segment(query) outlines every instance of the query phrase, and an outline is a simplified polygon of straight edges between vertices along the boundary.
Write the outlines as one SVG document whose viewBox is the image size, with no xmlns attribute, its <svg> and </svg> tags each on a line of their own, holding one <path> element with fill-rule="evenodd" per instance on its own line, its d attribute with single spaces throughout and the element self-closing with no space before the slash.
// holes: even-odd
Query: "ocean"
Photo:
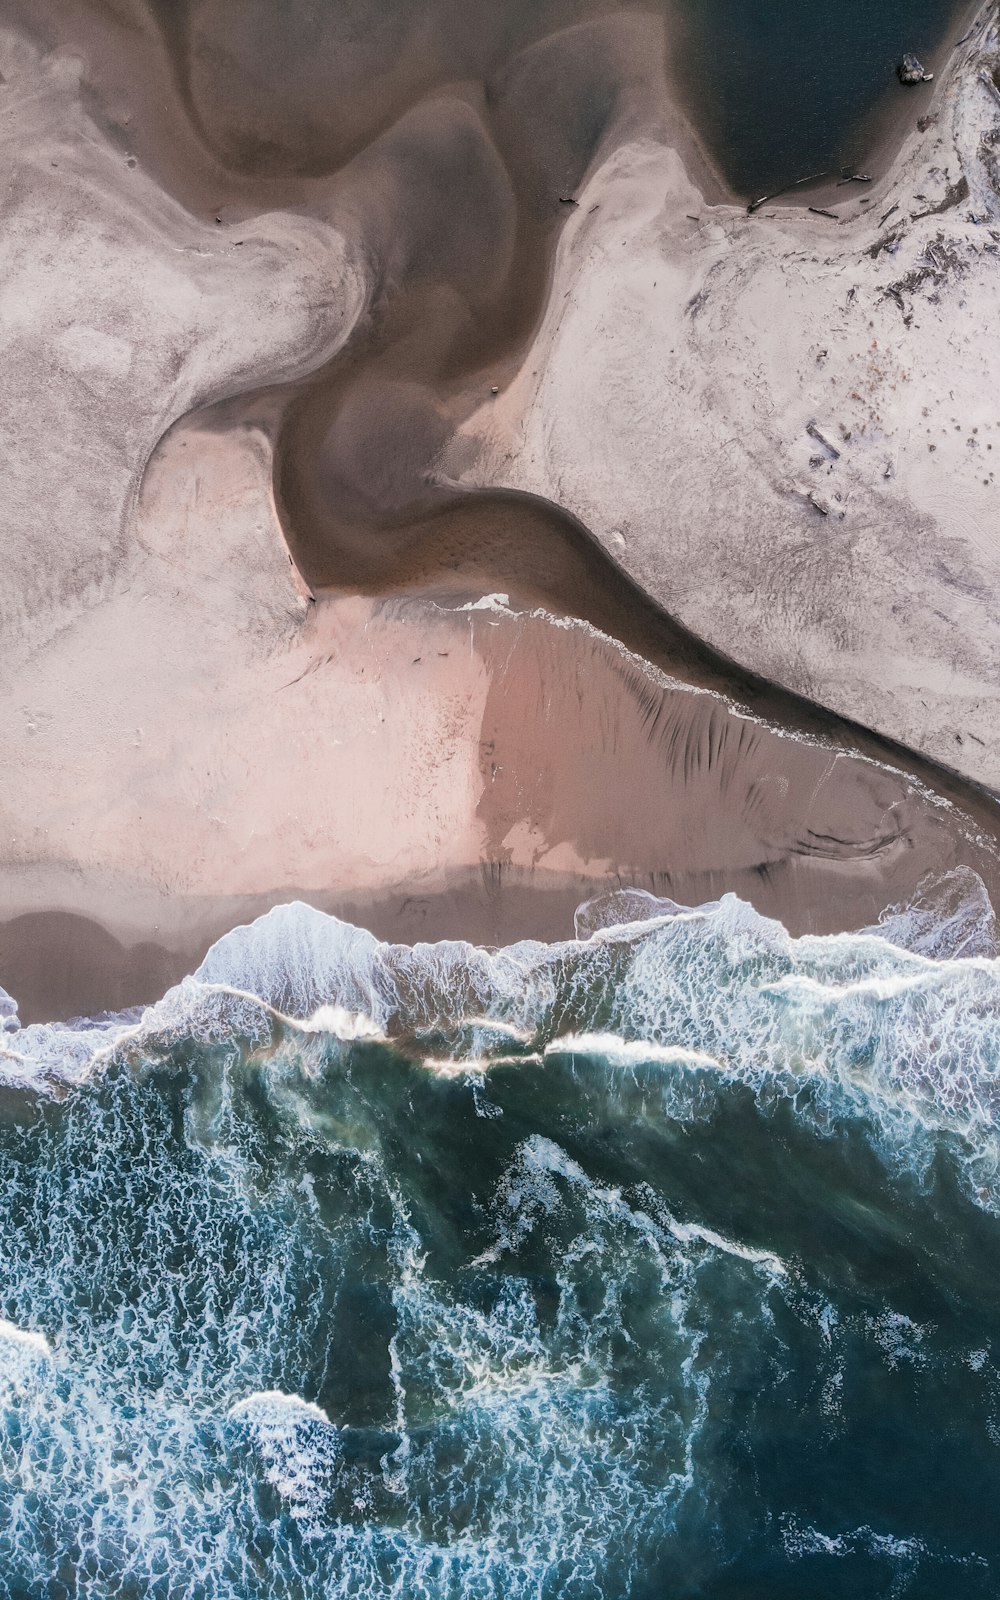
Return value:
<svg viewBox="0 0 1000 1600">
<path fill-rule="evenodd" d="M 461 943 L 398 947 L 300 904 L 282 907 L 217 943 L 197 972 L 148 1010 L 83 1023 L 21 1028 L 6 1001 L 0 1139 L 0 1594 L 246 1600 L 390 1597 L 603 1600 L 992 1596 L 1000 1590 L 1000 1315 L 1000 980 L 994 919 L 975 873 L 961 868 L 917 909 L 853 935 L 795 938 L 733 897 L 693 910 L 629 892 L 580 909 L 576 939 L 486 952 Z"/>
</svg>

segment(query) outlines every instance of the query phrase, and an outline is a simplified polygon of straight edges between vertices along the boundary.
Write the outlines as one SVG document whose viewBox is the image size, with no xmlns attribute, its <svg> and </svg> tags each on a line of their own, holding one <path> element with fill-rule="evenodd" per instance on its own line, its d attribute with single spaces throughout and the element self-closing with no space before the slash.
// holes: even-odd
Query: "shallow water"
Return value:
<svg viewBox="0 0 1000 1600">
<path fill-rule="evenodd" d="M 796 941 L 731 897 L 693 913 L 634 894 L 584 911 L 578 941 L 485 953 L 460 944 L 395 948 L 302 906 L 283 908 L 217 945 L 198 974 L 145 1014 L 74 1029 L 8 1028 L 0 1151 L 0 1349 L 0 1594 L 15 1596 L 504 1596 L 989 1596 L 1000 1582 L 1000 1392 L 995 1284 L 1000 1258 L 1000 982 L 993 924 L 970 873 L 945 887 L 949 919 L 898 914 L 881 933 Z"/>
</svg>

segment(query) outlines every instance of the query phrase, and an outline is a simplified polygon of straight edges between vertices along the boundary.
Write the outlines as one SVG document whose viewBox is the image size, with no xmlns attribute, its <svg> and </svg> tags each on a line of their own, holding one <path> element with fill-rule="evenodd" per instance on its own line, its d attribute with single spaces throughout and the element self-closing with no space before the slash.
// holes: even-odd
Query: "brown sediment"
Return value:
<svg viewBox="0 0 1000 1600">
<path fill-rule="evenodd" d="M 1000 771 L 996 708 L 996 404 L 996 186 L 987 157 L 996 108 L 982 84 L 997 50 L 993 9 L 934 89 L 935 125 L 924 135 L 914 130 L 892 171 L 872 186 L 871 221 L 854 200 L 850 226 L 791 210 L 735 216 L 732 208 L 692 223 L 699 204 L 670 152 L 635 146 L 617 152 L 589 182 L 580 216 L 560 245 L 557 298 L 518 374 L 496 402 L 485 401 L 443 461 L 463 485 L 503 484 L 549 497 L 576 512 L 670 613 L 718 650 L 996 790 Z"/>
<path fill-rule="evenodd" d="M 483 816 L 492 858 L 505 850 L 563 869 L 600 862 L 621 881 L 693 905 L 731 890 L 796 932 L 839 932 L 874 920 L 887 903 L 908 898 L 927 871 L 971 864 L 996 892 L 1000 860 L 972 817 L 941 807 L 911 771 L 866 757 L 844 735 L 790 737 L 769 724 L 739 714 L 721 699 L 656 677 L 644 663 L 578 626 L 559 630 L 537 617 L 523 621 L 513 641 L 498 634 L 495 651 L 503 666 L 493 674 L 483 720 Z"/>
<path fill-rule="evenodd" d="M 317 374 L 276 394 L 275 490 L 289 548 L 309 585 L 350 590 L 359 567 L 389 566 L 408 538 L 416 548 L 401 564 L 425 567 L 433 543 L 427 513 L 461 526 L 466 543 L 489 542 L 498 516 L 480 500 L 457 503 L 436 484 L 435 460 L 445 442 L 486 391 L 512 373 L 542 311 L 559 226 L 589 170 L 612 145 L 647 134 L 681 149 L 707 200 L 729 193 L 678 106 L 668 43 L 668 6 L 620 7 L 611 0 L 488 8 L 473 22 L 453 0 L 363 13 L 252 0 L 235 20 L 219 0 L 123 0 L 101 7 L 74 0 L 54 11 L 46 0 L 20 0 L 20 14 L 50 40 L 72 41 L 85 51 L 94 93 L 117 137 L 128 137 L 186 204 L 223 222 L 276 203 L 334 218 L 367 260 L 371 279 L 370 311 L 345 350 Z"/>
<path fill-rule="evenodd" d="M 462 418 L 509 375 L 542 310 L 559 226 L 590 166 L 612 142 L 644 132 L 662 131 L 668 107 L 662 74 L 663 37 L 651 19 L 634 16 L 576 25 L 528 47 L 485 85 L 431 97 L 404 115 L 339 175 L 333 201 L 337 217 L 356 227 L 373 264 L 373 302 L 368 320 L 343 357 L 288 399 L 276 441 L 276 498 L 293 556 L 312 586 L 347 590 L 358 585 L 359 568 L 382 569 L 391 585 L 394 551 L 406 565 L 428 567 L 428 516 L 456 525 L 456 499 L 436 481 L 435 459 Z M 464 499 L 458 516 L 468 544 L 491 539 L 496 517 L 483 500 Z M 410 540 L 420 548 L 407 558 L 402 547 Z"/>
<path fill-rule="evenodd" d="M 146 939 L 129 945 L 114 937 L 97 919 L 61 910 L 42 910 L 22 914 L 0 923 L 0 970 L 6 990 L 17 998 L 19 1020 L 26 1023 L 94 1016 L 102 1011 L 119 1012 L 134 1005 L 148 1002 L 185 976 L 184 956 Z"/>
</svg>

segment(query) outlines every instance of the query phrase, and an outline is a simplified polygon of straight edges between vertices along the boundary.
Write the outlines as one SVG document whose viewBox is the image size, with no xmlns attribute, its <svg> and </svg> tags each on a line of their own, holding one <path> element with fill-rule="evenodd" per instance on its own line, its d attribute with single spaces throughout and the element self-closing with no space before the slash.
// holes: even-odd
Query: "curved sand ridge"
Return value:
<svg viewBox="0 0 1000 1600">
<path fill-rule="evenodd" d="M 313 137 L 309 94 L 282 112 L 285 144 L 260 142 L 272 107 L 220 71 L 217 99 L 199 91 L 197 33 L 216 13 L 200 6 L 171 69 L 182 90 L 164 110 L 109 112 L 96 14 L 66 12 L 59 25 L 83 38 L 99 93 L 93 118 L 77 65 L 10 37 L 5 58 L 7 131 L 19 201 L 0 232 L 17 298 L 7 316 L 12 452 L 2 709 L 7 759 L 0 973 L 30 1019 L 152 999 L 231 923 L 293 895 L 362 919 L 385 937 L 462 935 L 487 940 L 565 933 L 578 900 L 623 882 L 694 902 L 733 888 L 798 931 L 857 927 L 913 894 L 927 871 L 970 865 L 996 890 L 990 803 L 748 674 L 669 620 L 619 567 L 629 550 L 610 539 L 611 560 L 578 523 L 537 498 L 457 493 L 427 474 L 483 388 L 532 332 L 564 193 L 596 166 L 597 185 L 638 147 L 680 161 L 661 141 L 680 126 L 662 91 L 660 35 L 649 17 L 599 21 L 526 42 L 487 84 L 440 89 L 440 50 L 430 50 L 425 100 L 398 83 L 366 148 L 353 149 L 350 123 Z M 573 323 L 569 307 L 553 318 L 564 270 L 588 213 L 573 209 L 538 341 Z M 162 38 L 146 17 L 132 38 L 135 83 L 160 82 Z M 183 207 L 152 176 L 162 119 L 173 117 L 178 139 L 157 148 Z M 525 375 L 490 413 L 503 430 L 529 386 Z M 232 81 L 257 128 L 232 131 Z M 294 109 L 304 129 L 298 147 L 286 129 Z M 508 599 L 467 609 L 491 588 Z M 303 171 L 306 148 L 330 167 Z"/>
</svg>

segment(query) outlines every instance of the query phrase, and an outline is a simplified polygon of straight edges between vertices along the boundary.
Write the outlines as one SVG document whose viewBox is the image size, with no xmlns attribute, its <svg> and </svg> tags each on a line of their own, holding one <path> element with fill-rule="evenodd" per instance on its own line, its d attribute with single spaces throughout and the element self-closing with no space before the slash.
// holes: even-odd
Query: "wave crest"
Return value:
<svg viewBox="0 0 1000 1600">
<path fill-rule="evenodd" d="M 969 1146 L 960 1157 L 972 1193 L 992 1207 L 1000 1194 L 1000 967 L 995 959 L 996 921 L 981 879 L 964 867 L 923 885 L 912 906 L 890 908 L 880 923 L 851 935 L 795 937 L 733 896 L 692 909 L 630 889 L 580 907 L 577 939 L 551 944 L 528 940 L 493 952 L 458 941 L 396 946 L 299 902 L 283 906 L 219 939 L 195 973 L 142 1013 L 86 1025 L 18 1027 L 9 1007 L 0 1058 L 7 1083 L 64 1092 L 110 1061 L 156 1054 L 180 1038 L 218 1046 L 235 1038 L 259 1045 L 293 1039 L 300 1059 L 365 1040 L 388 1040 L 441 1073 L 479 1069 L 544 1053 L 601 1054 L 615 1071 L 656 1063 L 678 1085 L 695 1073 L 742 1082 L 760 1095 L 794 1097 L 807 1085 L 816 1122 L 866 1118 L 894 1163 L 925 1172 L 931 1154 L 924 1135 L 953 1134 Z"/>
</svg>

